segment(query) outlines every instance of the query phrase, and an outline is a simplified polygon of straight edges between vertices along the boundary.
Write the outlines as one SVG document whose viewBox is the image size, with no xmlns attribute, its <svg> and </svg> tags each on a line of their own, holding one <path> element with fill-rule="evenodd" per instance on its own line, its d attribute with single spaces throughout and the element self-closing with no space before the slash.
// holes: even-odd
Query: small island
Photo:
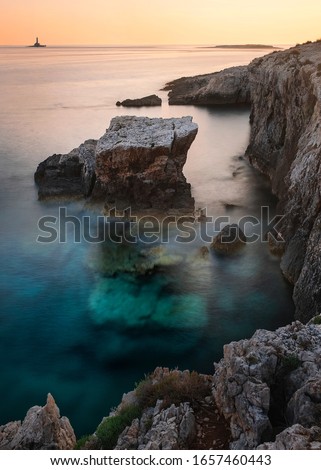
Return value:
<svg viewBox="0 0 321 470">
<path fill-rule="evenodd" d="M 46 47 L 46 45 L 43 45 L 39 43 L 38 37 L 36 37 L 36 42 L 32 45 L 27 47 L 35 47 L 37 48 L 42 47 Z"/>
<path fill-rule="evenodd" d="M 278 47 L 276 47 L 272 45 L 252 44 L 243 44 L 239 45 L 223 45 L 209 46 L 205 46 L 202 48 L 206 48 L 213 49 L 211 48 L 226 49 L 281 49 Z"/>
</svg>

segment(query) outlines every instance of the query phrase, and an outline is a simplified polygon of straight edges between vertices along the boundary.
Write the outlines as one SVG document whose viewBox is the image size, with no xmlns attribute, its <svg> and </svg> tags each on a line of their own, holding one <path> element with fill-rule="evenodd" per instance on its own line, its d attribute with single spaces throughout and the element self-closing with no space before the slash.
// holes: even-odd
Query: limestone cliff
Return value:
<svg viewBox="0 0 321 470">
<path fill-rule="evenodd" d="M 321 217 L 321 131 L 320 127 L 321 109 L 321 42 L 303 45 L 254 60 L 249 67 L 249 77 L 251 92 L 251 136 L 247 154 L 251 163 L 270 178 L 273 192 L 279 197 L 279 214 L 286 214 L 278 230 L 285 240 L 285 250 L 281 264 L 282 271 L 289 281 L 294 284 L 294 298 L 297 318 L 305 321 L 321 311 L 321 233 L 320 229 Z"/>
<path fill-rule="evenodd" d="M 296 318 L 306 321 L 321 311 L 321 128 L 321 40 L 282 51 L 275 52 L 253 61 L 249 66 L 231 68 L 218 73 L 180 79 L 169 84 L 169 102 L 173 104 L 200 104 L 207 105 L 240 103 L 240 99 L 251 102 L 251 129 L 250 142 L 246 153 L 251 164 L 270 178 L 273 192 L 279 197 L 278 213 L 285 216 L 277 231 L 286 243 L 278 243 L 278 251 L 282 252 L 281 268 L 286 278 L 294 285 L 294 299 L 296 307 Z"/>
</svg>

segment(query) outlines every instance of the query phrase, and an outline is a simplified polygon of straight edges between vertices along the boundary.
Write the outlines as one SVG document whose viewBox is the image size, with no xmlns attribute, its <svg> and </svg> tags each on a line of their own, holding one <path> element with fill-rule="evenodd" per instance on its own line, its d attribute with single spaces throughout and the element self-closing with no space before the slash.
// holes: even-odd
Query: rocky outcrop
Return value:
<svg viewBox="0 0 321 470">
<path fill-rule="evenodd" d="M 73 449 L 76 443 L 76 437 L 67 417 L 60 417 L 60 412 L 51 394 L 48 394 L 46 405 L 44 407 L 36 406 L 32 407 L 28 412 L 23 422 L 17 421 L 9 423 L 0 427 L 0 450 L 18 450 L 22 449 L 43 450 L 49 449 L 56 450 L 64 450 Z"/>
<path fill-rule="evenodd" d="M 107 207 L 115 207 L 121 210 L 130 207 L 137 210 L 152 209 L 163 211 L 170 210 L 194 210 L 194 200 L 191 196 L 191 187 L 186 181 L 182 171 L 187 157 L 187 153 L 198 131 L 197 124 L 193 123 L 191 117 L 166 119 L 129 116 L 123 116 L 112 119 L 110 126 L 99 141 L 89 140 L 66 155 L 53 155 L 39 165 L 35 174 L 35 180 L 39 187 L 39 198 L 60 197 L 89 197 L 93 200 L 105 202 Z"/>
<path fill-rule="evenodd" d="M 321 450 L 321 427 L 313 427 L 308 429 L 298 424 L 296 424 L 287 429 L 279 434 L 274 442 L 267 442 L 257 447 L 257 450 Z"/>
<path fill-rule="evenodd" d="M 312 324 L 305 326 L 299 322 L 295 322 L 274 332 L 258 329 L 251 339 L 234 342 L 224 346 L 224 358 L 215 367 L 213 394 L 217 407 L 229 421 L 233 440 L 231 449 L 253 449 L 263 443 L 276 440 L 281 446 L 285 436 L 302 433 L 302 428 L 286 429 L 294 425 L 300 425 L 307 429 L 303 432 L 306 445 L 316 439 L 317 432 L 313 427 L 321 428 L 321 326 Z M 288 447 L 300 444 L 288 444 Z M 293 438 L 294 443 L 298 437 Z"/>
<path fill-rule="evenodd" d="M 115 102 L 117 106 L 129 107 L 133 107 L 154 106 L 161 106 L 162 102 L 161 97 L 160 99 L 157 95 L 153 94 L 142 98 L 134 99 L 127 99 L 121 102 L 119 101 Z"/>
<path fill-rule="evenodd" d="M 35 181 L 38 186 L 38 193 L 39 199 L 44 199 L 56 197 L 86 197 L 90 195 L 95 182 L 95 152 L 97 141 L 93 140 L 87 140 L 77 148 L 66 154 L 56 154 L 49 157 L 38 165 L 35 175 Z"/>
<path fill-rule="evenodd" d="M 171 90 L 169 93 L 169 105 L 183 105 L 187 104 L 200 105 L 250 105 L 250 91 L 247 66 L 238 66 L 229 68 L 219 72 L 192 77 L 186 77 L 175 80 L 166 85 L 165 90 Z"/>
<path fill-rule="evenodd" d="M 130 426 L 125 429 L 119 437 L 116 445 L 115 450 L 132 449 L 145 450 L 167 450 L 188 449 L 196 434 L 196 424 L 193 410 L 188 403 L 182 403 L 176 406 L 174 404 L 164 409 L 164 401 L 158 400 L 154 408 L 149 408 L 144 411 L 140 419 L 135 419 Z"/>
<path fill-rule="evenodd" d="M 197 126 L 190 117 L 167 119 L 156 118 L 152 119 L 143 117 L 124 116 L 112 119 L 111 123 L 105 134 L 98 142 L 96 150 L 96 182 L 92 196 L 97 199 L 103 199 L 107 204 L 121 209 L 130 206 L 135 209 L 145 209 L 152 208 L 160 210 L 165 210 L 170 208 L 189 209 L 194 207 L 190 186 L 186 181 L 182 171 L 187 157 L 187 152 L 197 133 Z"/>
<path fill-rule="evenodd" d="M 239 252 L 245 245 L 247 240 L 245 235 L 241 229 L 237 224 L 233 224 L 229 225 L 226 225 L 214 238 L 211 244 L 211 248 L 215 251 L 220 254 L 233 254 Z"/>
</svg>

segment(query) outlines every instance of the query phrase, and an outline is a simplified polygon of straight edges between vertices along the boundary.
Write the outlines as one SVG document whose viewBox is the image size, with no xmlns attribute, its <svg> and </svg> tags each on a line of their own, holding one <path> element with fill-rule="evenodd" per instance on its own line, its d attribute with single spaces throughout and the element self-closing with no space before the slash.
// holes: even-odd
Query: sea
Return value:
<svg viewBox="0 0 321 470">
<path fill-rule="evenodd" d="M 173 261 L 162 269 L 147 276 L 116 269 L 137 254 L 135 245 L 124 249 L 112 244 L 89 243 L 83 239 L 78 243 L 70 235 L 65 242 L 39 243 L 39 219 L 45 216 L 57 216 L 60 207 L 65 207 L 69 215 L 89 218 L 95 226 L 97 213 L 83 201 L 39 201 L 33 174 L 41 161 L 55 153 L 67 153 L 89 138 L 100 138 L 114 116 L 125 115 L 171 118 L 191 115 L 200 128 L 188 154 L 183 172 L 191 186 L 196 208 L 205 209 L 213 217 L 228 217 L 232 223 L 245 216 L 261 218 L 261 207 L 268 207 L 271 219 L 276 212 L 276 199 L 271 193 L 268 181 L 247 165 L 243 156 L 249 140 L 249 109 L 182 106 L 168 106 L 164 85 L 173 79 L 217 71 L 230 66 L 246 64 L 268 52 L 263 50 L 218 49 L 195 46 L 65 47 L 40 48 L 0 47 L 0 130 L 1 264 L 0 285 L 1 301 L 0 324 L 0 424 L 23 418 L 31 405 L 44 405 L 48 391 L 52 393 L 63 415 L 68 416 L 78 436 L 93 432 L 103 417 L 120 402 L 122 395 L 158 366 L 194 370 L 210 374 L 214 372 L 214 363 L 223 358 L 223 344 L 249 337 L 259 328 L 274 329 L 290 322 L 293 316 L 292 290 L 280 273 L 279 259 L 270 254 L 263 231 L 257 243 L 250 243 L 237 256 L 220 257 L 211 252 L 205 261 L 198 255 L 200 247 L 210 245 L 198 237 L 190 243 L 178 243 L 172 232 L 164 247 L 166 256 Z M 151 108 L 119 108 L 114 104 L 119 100 L 155 94 L 163 99 L 162 107 Z"/>
</svg>

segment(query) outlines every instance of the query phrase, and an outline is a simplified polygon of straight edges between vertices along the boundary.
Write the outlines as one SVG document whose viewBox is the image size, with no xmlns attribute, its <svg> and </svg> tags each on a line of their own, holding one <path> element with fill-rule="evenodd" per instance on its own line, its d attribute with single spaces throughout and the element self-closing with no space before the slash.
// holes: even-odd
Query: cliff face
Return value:
<svg viewBox="0 0 321 470">
<path fill-rule="evenodd" d="M 279 230 L 285 241 L 284 253 L 281 264 L 282 271 L 287 279 L 295 285 L 294 294 L 297 318 L 306 321 L 321 310 L 321 243 L 320 228 L 321 206 L 321 131 L 320 127 L 321 109 L 321 42 L 299 46 L 282 52 L 274 53 L 253 61 L 249 67 L 249 79 L 251 91 L 251 136 L 247 154 L 251 163 L 270 178 L 273 192 L 279 197 L 279 214 L 286 215 L 280 225 Z"/>
<path fill-rule="evenodd" d="M 277 229 L 286 243 L 277 243 L 277 249 L 283 253 L 281 268 L 285 276 L 294 286 L 294 299 L 296 306 L 296 318 L 306 321 L 321 311 L 321 237 L 320 233 L 321 213 L 321 41 L 278 52 L 256 59 L 248 67 L 234 67 L 218 73 L 180 79 L 168 84 L 170 104 L 203 104 L 203 105 L 251 103 L 251 131 L 250 142 L 246 153 L 251 164 L 270 178 L 273 192 L 279 197 L 278 213 L 285 216 Z"/>
</svg>

